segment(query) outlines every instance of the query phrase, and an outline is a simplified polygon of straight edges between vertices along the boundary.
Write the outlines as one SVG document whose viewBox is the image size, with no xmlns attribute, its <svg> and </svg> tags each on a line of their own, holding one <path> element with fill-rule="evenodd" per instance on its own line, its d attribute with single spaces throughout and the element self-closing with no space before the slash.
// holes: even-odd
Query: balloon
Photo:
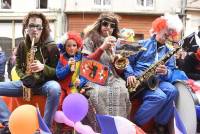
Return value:
<svg viewBox="0 0 200 134">
<path fill-rule="evenodd" d="M 56 111 L 54 118 L 54 120 L 58 123 L 63 123 L 69 126 L 74 127 L 74 122 L 73 122 L 66 117 L 62 111 Z"/>
<path fill-rule="evenodd" d="M 85 134 L 98 134 L 96 133 L 95 133 L 91 127 L 87 125 L 84 125 L 80 122 L 76 122 L 74 128 L 78 133 Z"/>
<path fill-rule="evenodd" d="M 11 71 L 11 74 L 12 80 L 20 80 L 20 78 L 17 73 L 15 68 L 17 67 L 14 66 Z"/>
<path fill-rule="evenodd" d="M 72 93 L 70 94 L 64 99 L 62 107 L 64 113 L 67 118 L 74 122 L 77 122 L 82 120 L 86 115 L 88 111 L 88 102 L 86 98 L 82 95 L 78 93 Z"/>
<path fill-rule="evenodd" d="M 9 120 L 9 128 L 12 134 L 33 134 L 39 127 L 37 114 L 36 109 L 34 106 L 30 105 L 24 105 L 17 107 L 11 114 Z"/>
</svg>

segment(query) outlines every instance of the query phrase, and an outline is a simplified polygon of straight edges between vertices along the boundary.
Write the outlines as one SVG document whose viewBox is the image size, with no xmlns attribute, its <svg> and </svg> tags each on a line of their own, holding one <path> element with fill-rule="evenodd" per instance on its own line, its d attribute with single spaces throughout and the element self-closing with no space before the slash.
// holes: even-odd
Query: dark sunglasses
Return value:
<svg viewBox="0 0 200 134">
<path fill-rule="evenodd" d="M 32 29 L 36 28 L 38 30 L 42 30 L 43 29 L 42 25 L 38 24 L 30 24 L 29 23 L 28 28 Z"/>
<path fill-rule="evenodd" d="M 104 20 L 103 20 L 101 24 L 103 25 L 101 26 L 108 27 L 110 24 L 110 27 L 114 29 L 116 26 L 116 24 L 115 23 Z"/>
</svg>

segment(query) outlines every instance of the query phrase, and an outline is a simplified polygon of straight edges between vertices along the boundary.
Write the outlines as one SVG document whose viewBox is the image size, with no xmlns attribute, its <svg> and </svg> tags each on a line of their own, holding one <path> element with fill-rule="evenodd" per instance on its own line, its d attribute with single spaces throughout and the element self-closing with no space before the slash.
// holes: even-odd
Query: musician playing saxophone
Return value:
<svg viewBox="0 0 200 134">
<path fill-rule="evenodd" d="M 155 122 L 158 127 L 157 133 L 166 133 L 167 131 L 165 126 L 168 122 L 171 116 L 173 108 L 173 102 L 176 97 L 178 93 L 177 89 L 169 82 L 172 75 L 172 72 L 175 67 L 175 57 L 171 57 L 166 63 L 159 62 L 156 67 L 148 71 L 158 79 L 158 84 L 155 88 L 155 90 L 148 90 L 148 88 L 139 93 L 138 96 L 142 101 L 142 103 L 135 115 L 134 121 L 137 125 L 141 126 L 148 122 L 150 119 L 154 118 Z M 171 42 L 174 41 L 180 32 L 182 27 L 182 23 L 178 16 L 166 14 L 165 16 L 162 16 L 156 19 L 152 23 L 151 36 L 148 40 L 138 41 L 146 47 L 147 47 L 147 51 L 144 51 L 136 55 L 134 55 L 129 58 L 130 64 L 126 70 L 125 68 L 124 74 L 127 81 L 128 86 L 134 86 L 138 84 L 138 79 L 142 75 L 144 70 L 151 66 L 151 64 L 155 64 L 161 59 L 171 50 L 167 43 L 170 39 Z M 145 73 L 150 75 L 147 72 Z"/>
<path fill-rule="evenodd" d="M 59 53 L 56 45 L 50 37 L 50 29 L 48 21 L 45 16 L 41 13 L 37 12 L 30 12 L 25 18 L 23 22 L 23 27 L 22 31 L 24 36 L 24 40 L 20 43 L 17 50 L 16 59 L 16 71 L 20 78 L 20 80 L 13 81 L 7 82 L 0 82 L 0 96 L 19 97 L 23 95 L 23 90 L 22 90 L 24 86 L 31 89 L 33 94 L 38 94 L 46 96 L 46 103 L 44 115 L 44 121 L 50 129 L 52 124 L 53 118 L 58 106 L 61 89 L 59 83 L 55 81 L 56 77 L 55 68 L 59 57 Z M 10 113 L 4 101 L 0 98 L 0 122 L 2 122 L 5 127 L 2 133 L 7 134 L 9 133 L 8 124 L 8 120 Z M 35 50 L 31 54 L 31 57 L 35 59 L 29 61 L 29 56 L 27 56 L 30 52 L 32 42 Z"/>
</svg>

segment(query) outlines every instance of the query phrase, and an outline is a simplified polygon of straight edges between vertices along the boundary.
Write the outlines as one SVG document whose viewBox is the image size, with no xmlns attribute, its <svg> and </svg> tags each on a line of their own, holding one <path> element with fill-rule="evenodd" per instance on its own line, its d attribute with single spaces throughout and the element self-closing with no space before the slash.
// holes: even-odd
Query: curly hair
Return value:
<svg viewBox="0 0 200 134">
<path fill-rule="evenodd" d="M 92 32 L 96 32 L 100 33 L 101 31 L 100 32 L 101 28 L 101 23 L 104 19 L 105 20 L 115 23 L 116 26 L 115 27 L 113 31 L 112 36 L 114 36 L 118 38 L 119 36 L 119 21 L 121 18 L 121 17 L 117 15 L 112 12 L 105 12 L 101 14 L 100 15 L 95 22 L 91 25 L 87 26 L 84 30 L 84 35 L 87 36 Z"/>
<path fill-rule="evenodd" d="M 178 16 L 177 14 L 172 14 L 166 13 L 165 15 L 157 18 L 152 22 L 152 27 L 150 31 L 150 34 L 153 35 L 156 33 L 158 33 L 164 30 L 168 32 L 168 34 L 172 36 L 174 38 L 179 35 L 183 28 L 183 24 L 181 20 Z"/>
<path fill-rule="evenodd" d="M 66 40 L 70 40 L 70 39 L 75 41 L 77 43 L 77 47 L 80 48 L 82 48 L 83 42 L 82 38 L 81 38 L 80 34 L 79 34 L 75 32 L 69 31 L 71 32 L 66 33 L 68 34 L 68 39 Z M 67 44 L 65 42 L 64 47 L 67 47 L 65 45 Z"/>
<path fill-rule="evenodd" d="M 43 28 L 42 33 L 40 39 L 41 43 L 42 42 L 46 41 L 50 34 L 50 31 L 49 22 L 43 14 L 39 12 L 29 12 L 27 16 L 26 15 L 23 21 L 23 26 L 22 31 L 23 37 L 27 36 L 25 34 L 25 30 L 27 29 L 29 21 L 30 18 L 35 17 L 40 18 L 42 20 L 42 24 Z M 29 35 L 28 38 L 30 39 Z"/>
</svg>

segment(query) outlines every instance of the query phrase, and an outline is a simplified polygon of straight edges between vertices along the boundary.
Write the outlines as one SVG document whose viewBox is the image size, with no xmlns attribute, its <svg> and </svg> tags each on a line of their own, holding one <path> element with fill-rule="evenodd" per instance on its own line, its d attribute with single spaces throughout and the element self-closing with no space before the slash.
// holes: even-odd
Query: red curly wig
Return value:
<svg viewBox="0 0 200 134">
<path fill-rule="evenodd" d="M 174 39 L 178 38 L 179 35 L 182 30 L 183 26 L 183 24 L 181 20 L 178 16 L 179 15 L 174 14 L 174 15 L 166 13 L 165 15 L 160 17 L 156 19 L 152 22 L 152 27 L 150 31 L 151 35 L 153 35 L 157 33 L 164 32 L 165 32 L 169 35 L 170 35 L 171 38 Z"/>
<path fill-rule="evenodd" d="M 162 30 L 167 28 L 167 23 L 166 19 L 160 17 L 156 19 L 152 22 L 152 28 L 154 31 L 155 32 L 160 32 Z"/>
<path fill-rule="evenodd" d="M 74 40 L 77 44 L 78 48 L 82 48 L 83 42 L 82 38 L 81 38 L 80 34 L 73 32 L 68 32 L 67 35 L 68 36 L 67 40 L 71 40 L 70 39 Z"/>
</svg>

